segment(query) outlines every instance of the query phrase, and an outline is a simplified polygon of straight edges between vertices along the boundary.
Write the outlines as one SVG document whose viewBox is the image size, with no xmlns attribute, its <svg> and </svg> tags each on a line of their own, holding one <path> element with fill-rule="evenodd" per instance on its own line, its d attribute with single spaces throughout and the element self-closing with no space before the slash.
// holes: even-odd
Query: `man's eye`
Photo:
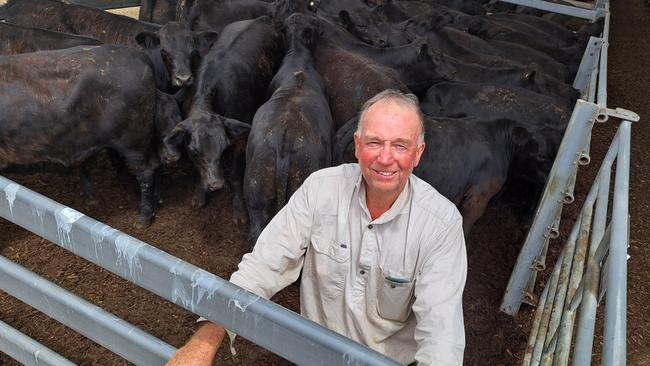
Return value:
<svg viewBox="0 0 650 366">
<path fill-rule="evenodd" d="M 403 152 L 408 150 L 408 148 L 404 145 L 396 145 L 395 147 L 397 151 Z"/>
<path fill-rule="evenodd" d="M 378 147 L 380 144 L 378 142 L 374 141 L 370 141 L 369 143 L 368 141 L 366 145 L 369 147 Z"/>
</svg>

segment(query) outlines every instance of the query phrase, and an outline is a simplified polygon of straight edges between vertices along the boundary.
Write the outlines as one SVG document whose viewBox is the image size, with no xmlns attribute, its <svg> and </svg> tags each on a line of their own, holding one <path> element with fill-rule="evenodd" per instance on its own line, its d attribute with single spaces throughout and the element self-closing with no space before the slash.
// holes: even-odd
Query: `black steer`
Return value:
<svg viewBox="0 0 650 366">
<path fill-rule="evenodd" d="M 225 182 L 221 165 L 222 153 L 232 145 L 232 140 L 248 130 L 256 109 L 265 101 L 267 87 L 278 68 L 284 53 L 284 46 L 281 32 L 274 25 L 270 17 L 265 16 L 256 19 L 232 23 L 225 28 L 215 44 L 204 58 L 197 75 L 198 79 L 193 88 L 194 92 L 187 119 L 177 126 L 170 138 L 171 142 L 180 143 L 185 137 L 188 144 L 190 157 L 199 171 L 201 180 L 194 194 L 193 205 L 199 207 L 205 205 L 206 192 L 221 189 Z M 235 204 L 234 217 L 235 221 L 246 221 L 242 189 L 245 159 L 245 144 L 238 144 L 237 149 L 233 149 L 231 171 L 228 178 L 235 188 Z"/>
<path fill-rule="evenodd" d="M 36 28 L 31 28 L 5 22 L 0 22 L 0 53 L 5 55 L 25 53 L 46 50 L 63 49 L 81 45 L 99 45 L 103 43 L 95 38 Z"/>
<path fill-rule="evenodd" d="M 191 62 L 197 63 L 198 54 L 207 50 L 216 38 L 215 32 L 197 33 L 191 32 L 174 23 L 167 24 L 163 27 L 124 16 L 110 13 L 96 8 L 67 3 L 57 0 L 9 0 L 0 10 L 0 16 L 7 20 L 20 25 L 43 28 L 63 32 L 91 36 L 105 43 L 144 48 L 153 63 L 157 85 L 163 91 L 170 92 L 179 87 L 191 84 L 193 80 Z"/>
<path fill-rule="evenodd" d="M 244 194 L 250 221 L 249 243 L 251 250 L 260 233 L 272 218 L 286 203 L 291 196 L 311 173 L 331 164 L 331 141 L 333 133 L 332 119 L 321 78 L 314 67 L 311 51 L 319 37 L 318 32 L 319 23 L 316 18 L 295 14 L 285 20 L 288 49 L 281 66 L 268 88 L 273 93 L 270 99 L 257 110 L 249 136 L 246 155 L 246 167 L 244 179 Z"/>
<path fill-rule="evenodd" d="M 153 144 L 155 138 L 156 92 L 153 74 L 149 61 L 142 52 L 118 46 L 103 45 L 99 46 L 81 46 L 62 50 L 46 51 L 0 57 L 0 169 L 8 166 L 53 163 L 68 167 L 79 165 L 102 149 L 109 148 L 123 156 L 130 171 L 135 174 L 141 189 L 140 222 L 145 225 L 149 224 L 154 214 L 154 173 L 159 164 Z"/>
</svg>

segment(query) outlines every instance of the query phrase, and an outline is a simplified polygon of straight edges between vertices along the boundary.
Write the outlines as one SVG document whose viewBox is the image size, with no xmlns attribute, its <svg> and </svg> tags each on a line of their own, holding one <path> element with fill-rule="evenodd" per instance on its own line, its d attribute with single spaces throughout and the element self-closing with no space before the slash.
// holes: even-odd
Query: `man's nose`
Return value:
<svg viewBox="0 0 650 366">
<path fill-rule="evenodd" d="M 393 151 L 390 142 L 385 142 L 382 147 L 378 158 L 378 162 L 388 165 L 392 163 L 393 161 Z"/>
</svg>

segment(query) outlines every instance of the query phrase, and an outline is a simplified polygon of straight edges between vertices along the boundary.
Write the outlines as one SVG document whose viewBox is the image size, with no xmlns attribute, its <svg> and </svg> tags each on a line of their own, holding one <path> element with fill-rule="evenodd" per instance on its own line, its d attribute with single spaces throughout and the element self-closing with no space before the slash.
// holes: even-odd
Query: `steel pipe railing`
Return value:
<svg viewBox="0 0 650 366">
<path fill-rule="evenodd" d="M 112 9 L 130 7 L 135 7 L 140 6 L 140 0 L 69 0 L 73 3 L 86 6 L 93 7 L 106 10 L 108 9 Z"/>
<path fill-rule="evenodd" d="M 31 366 L 74 366 L 75 364 L 46 347 L 0 320 L 0 350 L 19 362 L 24 365 Z"/>
<path fill-rule="evenodd" d="M 273 303 L 147 244 L 4 178 L 0 176 L 0 216 L 5 218 L 134 283 L 196 314 L 221 324 L 238 334 L 297 364 L 307 365 L 398 365 L 395 361 L 350 339 L 323 327 Z"/>
<path fill-rule="evenodd" d="M 627 279 L 627 249 L 629 240 L 628 235 L 628 205 L 631 121 L 624 121 L 619 128 L 620 137 L 616 168 L 614 193 L 612 211 L 612 217 L 611 242 L 608 255 L 609 269 L 607 273 L 608 289 L 606 296 L 604 336 L 605 340 L 603 347 L 603 364 L 608 365 L 624 365 L 626 358 L 626 331 Z"/>
<path fill-rule="evenodd" d="M 0 256 L 0 289 L 8 293 L 52 318 L 57 320 L 90 339 L 136 364 L 157 365 L 163 365 L 177 349 L 119 318 L 84 300 L 2 256 Z"/>
<path fill-rule="evenodd" d="M 610 22 L 609 3 L 604 4 L 606 10 L 601 48 L 600 52 L 599 73 L 597 100 L 600 110 L 597 116 L 597 122 L 606 122 L 609 117 L 607 113 L 607 77 L 608 73 L 607 69 L 608 61 L 609 33 Z"/>
<path fill-rule="evenodd" d="M 510 3 L 512 4 L 525 6 L 541 10 L 554 12 L 557 13 L 581 18 L 590 20 L 594 20 L 601 16 L 603 10 L 599 9 L 587 9 L 580 7 L 564 5 L 552 2 L 549 2 L 541 0 L 501 0 L 499 1 Z"/>
<path fill-rule="evenodd" d="M 579 99 L 574 109 L 553 165 L 542 197 L 538 206 L 534 221 L 523 245 L 505 291 L 501 305 L 501 311 L 514 316 L 518 311 L 527 285 L 532 275 L 531 267 L 535 258 L 540 252 L 546 238 L 549 234 L 559 206 L 562 201 L 564 191 L 580 153 L 583 149 L 587 136 L 593 125 L 598 109 L 597 105 Z"/>
<path fill-rule="evenodd" d="M 522 366 L 547 365 L 560 366 L 568 364 L 571 353 L 571 344 L 577 319 L 577 330 L 573 355 L 573 366 L 589 365 L 591 361 L 599 282 L 603 292 L 604 278 L 611 282 L 607 300 L 610 310 L 605 312 L 605 341 L 603 347 L 603 365 L 610 366 L 625 364 L 626 269 L 628 234 L 627 200 L 629 175 L 630 121 L 623 121 L 603 161 L 574 226 L 557 262 L 552 275 L 540 298 L 539 307 L 536 311 Z M 607 221 L 611 176 L 613 161 L 616 160 L 616 177 L 614 190 L 612 218 L 608 226 Z M 601 273 L 607 277 L 600 278 Z"/>
</svg>

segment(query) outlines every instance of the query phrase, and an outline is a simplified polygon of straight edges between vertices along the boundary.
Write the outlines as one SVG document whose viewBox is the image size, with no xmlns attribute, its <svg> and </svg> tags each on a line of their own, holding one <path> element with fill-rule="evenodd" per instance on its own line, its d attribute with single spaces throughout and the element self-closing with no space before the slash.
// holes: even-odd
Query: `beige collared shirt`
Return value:
<svg viewBox="0 0 650 366">
<path fill-rule="evenodd" d="M 455 206 L 424 181 L 411 174 L 407 186 L 389 210 L 375 220 L 371 219 L 365 201 L 365 188 L 358 164 L 347 164 L 314 172 L 262 232 L 252 253 L 246 254 L 229 281 L 268 299 L 297 279 L 302 268 L 301 291 L 301 314 L 307 318 L 372 348 L 404 364 L 417 360 L 419 365 L 462 365 L 465 342 L 462 309 L 462 295 L 466 277 L 467 261 L 461 217 Z"/>
</svg>

